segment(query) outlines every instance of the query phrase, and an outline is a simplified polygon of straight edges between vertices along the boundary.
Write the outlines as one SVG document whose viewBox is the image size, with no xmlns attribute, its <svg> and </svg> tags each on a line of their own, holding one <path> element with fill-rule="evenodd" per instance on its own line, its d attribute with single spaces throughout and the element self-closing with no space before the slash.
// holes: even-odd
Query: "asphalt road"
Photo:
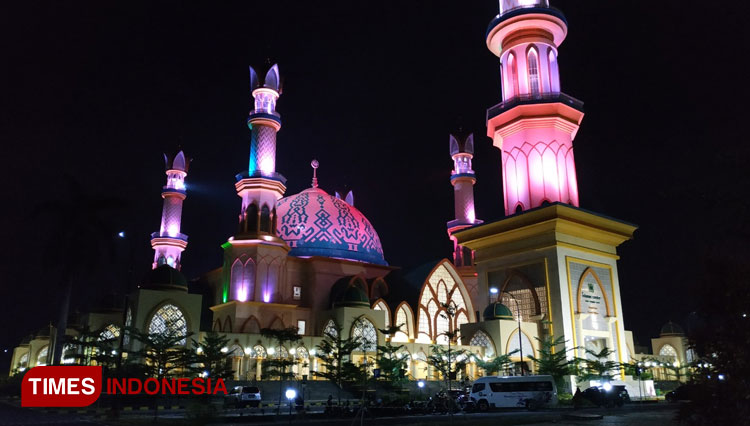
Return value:
<svg viewBox="0 0 750 426">
<path fill-rule="evenodd" d="M 450 415 L 411 416 L 387 418 L 365 419 L 364 424 L 373 425 L 427 425 L 434 426 L 442 424 L 454 426 L 463 425 L 481 426 L 486 425 L 554 425 L 663 426 L 675 424 L 676 407 L 661 403 L 641 406 L 635 404 L 615 409 L 591 409 L 574 412 L 569 409 L 561 409 L 531 412 L 523 410 L 515 410 L 484 413 L 462 413 Z M 0 402 L 0 426 L 13 425 L 102 425 L 111 424 L 108 420 L 82 414 L 66 413 L 50 414 L 39 410 L 23 408 Z M 290 419 L 285 415 L 277 417 L 269 415 L 273 410 L 265 410 L 266 416 L 248 415 L 250 410 L 243 410 L 242 417 L 239 410 L 230 410 L 223 419 L 216 419 L 216 425 L 237 425 L 284 424 L 291 420 L 296 424 L 304 423 L 310 426 L 352 425 L 353 418 L 332 419 L 315 416 L 304 420 L 296 415 Z M 164 412 L 159 415 L 161 422 L 167 425 L 187 423 L 184 410 L 173 412 Z M 126 416 L 128 424 L 136 424 L 151 425 L 153 420 L 153 412 L 133 412 Z M 567 416 L 578 413 L 593 416 L 602 416 L 595 419 L 572 419 Z"/>
</svg>

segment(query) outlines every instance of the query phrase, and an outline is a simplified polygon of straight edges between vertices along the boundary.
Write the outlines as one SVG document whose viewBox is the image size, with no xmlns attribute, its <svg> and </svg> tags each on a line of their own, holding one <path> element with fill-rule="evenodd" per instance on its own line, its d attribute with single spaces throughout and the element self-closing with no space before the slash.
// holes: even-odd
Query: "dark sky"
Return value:
<svg viewBox="0 0 750 426">
<path fill-rule="evenodd" d="M 277 170 L 288 178 L 288 195 L 309 186 L 311 158 L 320 160 L 320 185 L 329 192 L 355 190 L 356 204 L 378 229 L 389 264 L 410 267 L 451 253 L 444 223 L 453 217 L 448 134 L 460 126 L 476 134 L 477 216 L 487 222 L 502 217 L 500 154 L 485 135 L 485 110 L 501 100 L 498 61 L 485 47 L 485 27 L 497 12 L 497 1 L 397 1 L 370 2 L 294 1 L 207 2 L 197 7 L 191 2 L 4 2 L 0 9 L 2 56 L 0 68 L 2 212 L 0 216 L 0 346 L 11 349 L 24 335 L 55 320 L 60 299 L 60 257 L 49 246 L 62 225 L 54 208 L 38 209 L 44 201 L 69 199 L 69 178 L 79 182 L 87 193 L 119 197 L 125 205 L 106 214 L 113 226 L 129 235 L 109 257 L 91 234 L 91 245 L 82 251 L 92 271 L 78 281 L 73 305 L 85 309 L 121 285 L 114 277 L 127 261 L 125 243 L 133 248 L 136 282 L 149 269 L 152 253 L 147 239 L 159 226 L 164 175 L 161 153 L 181 144 L 192 158 L 182 229 L 190 238 L 182 269 L 189 278 L 221 265 L 221 243 L 234 233 L 240 204 L 234 189 L 234 175 L 247 166 L 249 135 L 245 122 L 251 103 L 247 65 L 265 69 L 267 57 L 279 64 L 285 88 L 277 107 L 285 123 L 278 137 Z M 708 247 L 721 246 L 733 223 L 746 217 L 747 106 L 747 5 L 742 2 L 705 3 L 559 0 L 551 2 L 568 16 L 569 33 L 558 54 L 563 91 L 585 102 L 586 117 L 574 142 L 581 207 L 639 224 L 635 240 L 621 245 L 620 280 L 626 326 L 645 344 L 669 318 L 680 322 L 697 304 L 692 289 Z"/>
</svg>

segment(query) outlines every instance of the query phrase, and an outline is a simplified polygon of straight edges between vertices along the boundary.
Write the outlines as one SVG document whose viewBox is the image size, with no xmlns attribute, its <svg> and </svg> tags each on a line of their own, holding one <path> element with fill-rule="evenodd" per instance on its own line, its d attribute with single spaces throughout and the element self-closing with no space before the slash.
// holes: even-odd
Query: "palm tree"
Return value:
<svg viewBox="0 0 750 426">
<path fill-rule="evenodd" d="M 60 365 L 68 320 L 71 297 L 75 281 L 85 274 L 87 269 L 101 260 L 103 254 L 111 251 L 111 241 L 115 234 L 114 229 L 104 218 L 103 212 L 123 207 L 123 202 L 113 197 L 86 193 L 80 184 L 72 178 L 68 176 L 63 179 L 67 181 L 68 190 L 65 198 L 51 201 L 39 205 L 34 215 L 52 226 L 47 252 L 51 252 L 49 258 L 58 260 L 60 269 L 60 277 L 63 290 L 56 333 L 53 342 L 52 365 Z M 103 246 L 109 246 L 107 250 L 100 250 Z"/>
</svg>

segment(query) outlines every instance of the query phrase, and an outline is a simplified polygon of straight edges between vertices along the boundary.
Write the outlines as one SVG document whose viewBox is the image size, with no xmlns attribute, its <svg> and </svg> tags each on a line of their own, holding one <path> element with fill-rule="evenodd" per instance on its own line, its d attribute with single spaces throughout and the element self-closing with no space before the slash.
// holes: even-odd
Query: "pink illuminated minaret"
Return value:
<svg viewBox="0 0 750 426">
<path fill-rule="evenodd" d="M 171 155 L 164 154 L 166 167 L 167 183 L 163 188 L 162 195 L 164 200 L 161 224 L 159 232 L 152 233 L 151 244 L 155 252 L 152 268 L 166 264 L 179 270 L 181 266 L 181 255 L 187 245 L 188 236 L 180 232 L 181 224 L 182 205 L 186 197 L 185 179 L 191 159 L 185 156 L 184 152 L 180 150 L 176 153 Z"/>
<path fill-rule="evenodd" d="M 567 23 L 563 13 L 550 7 L 547 0 L 500 0 L 500 13 L 489 25 L 486 40 L 488 48 L 500 59 L 503 102 L 489 109 L 487 113 L 487 134 L 501 151 L 506 216 L 554 202 L 560 202 L 579 206 L 577 183 L 572 143 L 584 115 L 581 102 L 561 92 L 557 60 L 558 48 L 567 34 Z"/>
<path fill-rule="evenodd" d="M 280 77 L 277 65 L 273 65 L 268 71 L 263 82 L 260 82 L 254 69 L 249 67 L 251 88 L 254 101 L 254 109 L 250 111 L 247 123 L 251 133 L 249 165 L 247 172 L 237 176 L 238 180 L 235 185 L 238 194 L 242 199 L 240 219 L 240 234 L 254 235 L 258 233 L 275 234 L 275 218 L 274 208 L 276 201 L 282 197 L 286 189 L 284 177 L 276 172 L 275 166 L 276 154 L 276 136 L 281 127 L 281 117 L 276 111 L 276 103 L 280 95 Z"/>
<path fill-rule="evenodd" d="M 242 199 L 238 232 L 224 244 L 224 280 L 222 302 L 281 302 L 290 291 L 281 287 L 282 266 L 290 249 L 286 243 L 276 235 L 276 203 L 286 191 L 285 178 L 275 170 L 276 150 L 276 136 L 281 127 L 281 118 L 275 106 L 281 92 L 280 77 L 277 65 L 273 65 L 267 72 L 262 82 L 253 68 L 249 67 L 253 106 L 248 117 L 247 124 L 250 130 L 250 151 L 248 169 L 237 175 L 235 186 L 238 196 Z"/>
<path fill-rule="evenodd" d="M 450 135 L 450 154 L 454 163 L 454 167 L 451 173 L 451 183 L 454 188 L 455 219 L 447 223 L 448 233 L 454 243 L 454 265 L 459 267 L 464 266 L 472 266 L 471 250 L 458 245 L 453 237 L 453 233 L 461 229 L 482 223 L 482 221 L 476 218 L 473 187 L 476 182 L 476 177 L 472 165 L 472 161 L 474 150 L 473 133 L 465 137 Z"/>
</svg>

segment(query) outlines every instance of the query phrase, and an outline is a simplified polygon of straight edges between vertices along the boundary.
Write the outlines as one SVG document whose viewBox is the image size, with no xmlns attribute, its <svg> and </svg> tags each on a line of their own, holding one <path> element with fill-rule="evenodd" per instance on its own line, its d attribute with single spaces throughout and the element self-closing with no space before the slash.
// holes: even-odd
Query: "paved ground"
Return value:
<svg viewBox="0 0 750 426">
<path fill-rule="evenodd" d="M 571 409 L 564 409 L 530 412 L 522 410 L 514 410 L 485 413 L 461 413 L 451 416 L 447 415 L 413 416 L 390 418 L 365 419 L 364 424 L 373 425 L 431 425 L 471 426 L 534 425 L 547 425 L 551 424 L 567 426 L 590 425 L 615 426 L 667 426 L 676 423 L 674 419 L 677 408 L 663 403 L 640 406 L 636 404 L 614 409 L 591 409 L 574 412 L 579 413 L 601 415 L 600 419 L 589 420 L 565 418 L 574 413 Z M 153 412 L 142 411 L 123 413 L 121 420 L 115 422 L 88 414 L 66 413 L 57 413 L 51 414 L 41 410 L 22 408 L 0 401 L 0 426 L 23 425 L 86 425 L 151 425 L 153 421 Z M 303 419 L 296 415 L 291 418 L 285 415 L 277 417 L 272 415 L 274 410 L 243 409 L 226 411 L 223 418 L 218 418 L 213 421 L 216 426 L 238 425 L 285 424 L 290 420 L 295 424 L 303 423 L 309 426 L 353 425 L 353 418 L 331 419 L 312 414 Z M 168 426 L 185 424 L 190 421 L 185 418 L 185 409 L 160 412 L 160 423 Z"/>
</svg>

